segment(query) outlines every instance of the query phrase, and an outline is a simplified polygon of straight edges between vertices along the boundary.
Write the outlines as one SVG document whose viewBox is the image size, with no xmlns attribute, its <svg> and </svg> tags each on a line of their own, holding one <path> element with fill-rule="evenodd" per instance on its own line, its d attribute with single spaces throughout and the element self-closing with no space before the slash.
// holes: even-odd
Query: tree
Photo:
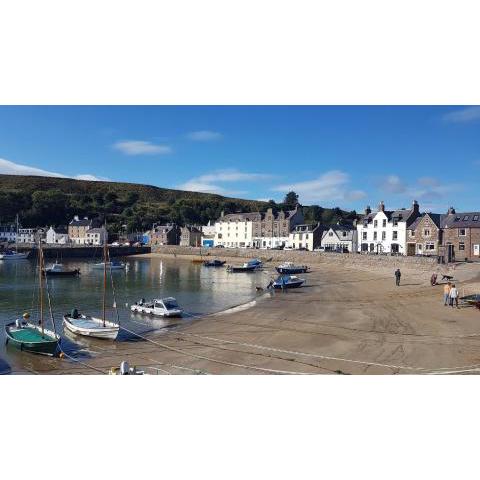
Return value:
<svg viewBox="0 0 480 480">
<path fill-rule="evenodd" d="M 297 205 L 299 197 L 294 191 L 289 191 L 285 196 L 284 201 L 283 203 L 288 206 L 293 206 Z"/>
</svg>

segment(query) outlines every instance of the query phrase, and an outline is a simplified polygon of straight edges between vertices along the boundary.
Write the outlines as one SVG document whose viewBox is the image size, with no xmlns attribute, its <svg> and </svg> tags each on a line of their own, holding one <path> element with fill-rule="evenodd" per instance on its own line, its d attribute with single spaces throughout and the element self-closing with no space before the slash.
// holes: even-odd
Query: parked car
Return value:
<svg viewBox="0 0 480 480">
<path fill-rule="evenodd" d="M 225 248 L 224 245 L 216 245 L 215 248 Z"/>
<path fill-rule="evenodd" d="M 114 242 L 110 244 L 112 245 L 110 246 L 118 247 L 116 246 L 120 246 L 120 243 L 118 242 Z"/>
</svg>

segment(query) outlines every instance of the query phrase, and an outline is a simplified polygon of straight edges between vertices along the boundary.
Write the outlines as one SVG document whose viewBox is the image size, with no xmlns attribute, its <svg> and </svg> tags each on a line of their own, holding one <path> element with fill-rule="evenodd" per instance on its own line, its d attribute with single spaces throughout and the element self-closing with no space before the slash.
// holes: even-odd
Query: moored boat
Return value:
<svg viewBox="0 0 480 480">
<path fill-rule="evenodd" d="M 126 264 L 122 262 L 116 261 L 112 261 L 110 262 L 102 262 L 94 264 L 93 267 L 95 269 L 103 269 L 106 267 L 110 270 L 121 270 L 126 268 Z"/>
<path fill-rule="evenodd" d="M 46 268 L 44 273 L 48 276 L 76 276 L 80 274 L 80 270 L 78 268 L 76 269 L 67 269 L 64 265 L 59 263 L 56 263 L 51 266 Z"/>
<path fill-rule="evenodd" d="M 206 267 L 221 267 L 225 265 L 226 261 L 222 261 L 215 259 L 216 260 L 212 260 L 203 262 L 203 265 Z"/>
<path fill-rule="evenodd" d="M 304 265 L 295 265 L 294 263 L 290 262 L 286 262 L 276 267 L 277 272 L 281 274 L 294 275 L 292 274 L 304 273 L 308 272 L 309 268 L 308 266 Z"/>
<path fill-rule="evenodd" d="M 231 265 L 227 266 L 227 271 L 228 271 L 232 273 L 249 272 L 253 272 L 258 268 L 254 265 L 250 265 L 247 263 L 242 264 L 244 265 Z"/>
<path fill-rule="evenodd" d="M 39 303 L 38 314 L 39 314 L 38 325 L 29 322 L 30 317 L 30 313 L 24 313 L 22 319 L 18 319 L 5 325 L 6 343 L 24 351 L 52 356 L 56 354 L 59 348 L 60 337 L 56 332 L 53 314 L 46 276 L 45 277 L 43 251 L 39 243 L 38 263 L 38 288 L 39 294 L 38 299 Z M 44 313 L 44 289 L 46 290 L 48 305 L 53 331 L 49 330 L 45 328 Z"/>
<path fill-rule="evenodd" d="M 280 275 L 276 280 L 271 282 L 271 286 L 275 289 L 287 289 L 298 288 L 302 286 L 305 282 L 305 280 L 295 276 L 289 275 Z"/>
<path fill-rule="evenodd" d="M 28 259 L 29 255 L 29 252 L 25 253 L 21 253 L 13 251 L 8 250 L 0 254 L 0 260 L 11 261 L 26 259 Z"/>
<path fill-rule="evenodd" d="M 182 317 L 183 310 L 179 306 L 175 298 L 171 297 L 160 299 L 155 299 L 150 302 L 147 302 L 143 299 L 131 306 L 131 311 L 135 313 L 140 313 L 150 315 L 166 317 Z"/>
<path fill-rule="evenodd" d="M 116 304 L 114 287 L 113 282 L 112 268 L 107 266 L 116 263 L 110 261 L 107 244 L 105 242 L 103 252 L 103 261 L 101 264 L 103 267 L 103 288 L 102 317 L 98 317 L 81 314 L 74 308 L 70 314 L 65 314 L 63 318 L 63 323 L 65 328 L 74 334 L 102 339 L 116 340 L 120 327 L 118 320 L 118 314 Z M 116 314 L 117 322 L 109 320 L 107 320 L 106 304 L 107 284 L 107 267 L 110 272 L 113 296 L 113 304 Z"/>
</svg>

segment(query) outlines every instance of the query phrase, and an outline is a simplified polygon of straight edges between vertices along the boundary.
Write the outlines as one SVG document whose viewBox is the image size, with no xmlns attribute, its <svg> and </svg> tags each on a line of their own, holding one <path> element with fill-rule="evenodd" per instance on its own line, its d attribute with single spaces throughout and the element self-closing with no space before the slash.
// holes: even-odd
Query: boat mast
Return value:
<svg viewBox="0 0 480 480">
<path fill-rule="evenodd" d="M 104 247 L 103 251 L 104 263 L 104 279 L 103 300 L 103 327 L 105 327 L 106 317 L 106 295 L 107 273 L 107 243 L 105 239 L 104 240 Z M 105 231 L 106 229 L 106 221 L 105 223 Z"/>
<path fill-rule="evenodd" d="M 18 233 L 19 227 L 18 229 L 19 223 L 19 217 L 17 212 L 16 219 L 16 228 L 15 245 L 15 252 L 18 253 Z"/>
<path fill-rule="evenodd" d="M 43 258 L 43 254 L 41 246 L 41 241 L 39 238 L 39 292 L 40 310 L 39 315 L 40 313 L 40 321 L 42 337 L 44 336 L 44 332 L 43 309 Z"/>
</svg>

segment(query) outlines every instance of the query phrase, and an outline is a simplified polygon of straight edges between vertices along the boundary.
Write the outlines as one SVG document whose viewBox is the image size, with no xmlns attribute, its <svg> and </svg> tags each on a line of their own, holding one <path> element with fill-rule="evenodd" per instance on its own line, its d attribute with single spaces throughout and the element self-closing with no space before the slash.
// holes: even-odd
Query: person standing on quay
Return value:
<svg viewBox="0 0 480 480">
<path fill-rule="evenodd" d="M 401 272 L 399 268 L 397 268 L 397 270 L 395 272 L 396 286 L 400 286 Z"/>
<path fill-rule="evenodd" d="M 453 284 L 451 289 L 450 290 L 450 302 L 453 309 L 455 303 L 456 308 L 458 309 L 459 307 L 458 302 L 458 298 L 459 294 L 458 290 L 455 285 L 456 284 Z"/>
<path fill-rule="evenodd" d="M 449 302 L 450 296 L 451 284 L 449 281 L 444 287 L 444 306 L 447 306 Z"/>
</svg>

